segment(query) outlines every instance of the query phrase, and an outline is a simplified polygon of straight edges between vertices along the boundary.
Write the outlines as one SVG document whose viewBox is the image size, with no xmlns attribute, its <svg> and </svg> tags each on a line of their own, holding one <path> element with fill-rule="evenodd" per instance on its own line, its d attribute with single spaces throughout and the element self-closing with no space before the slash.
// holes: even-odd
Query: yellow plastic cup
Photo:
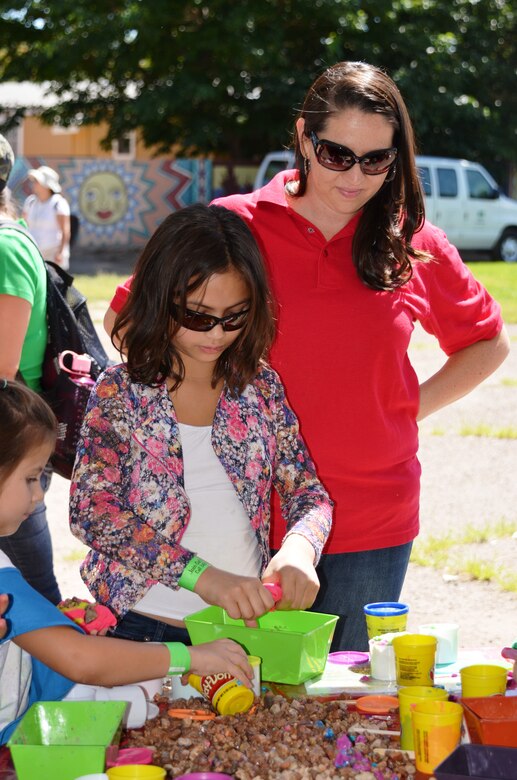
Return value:
<svg viewBox="0 0 517 780">
<path fill-rule="evenodd" d="M 128 764 L 109 768 L 106 773 L 111 780 L 164 780 L 166 773 L 165 769 L 154 765 L 146 765 Z"/>
<path fill-rule="evenodd" d="M 406 630 L 408 609 L 408 605 L 398 602 L 376 602 L 364 605 L 364 612 L 367 626 L 368 638 L 371 639 L 385 633 L 401 632 Z"/>
<path fill-rule="evenodd" d="M 410 686 L 398 689 L 400 723 L 401 733 L 400 742 L 402 749 L 414 751 L 414 745 L 411 714 L 412 710 L 417 703 L 429 701 L 446 701 L 449 697 L 447 691 L 443 689 L 429 686 Z"/>
<path fill-rule="evenodd" d="M 434 682 L 434 672 L 437 642 L 437 638 L 433 636 L 414 634 L 405 634 L 399 637 L 394 637 L 392 643 L 395 655 L 396 677 L 398 686 L 432 686 Z"/>
<path fill-rule="evenodd" d="M 456 748 L 460 741 L 463 716 L 463 709 L 460 704 L 444 701 L 429 701 L 416 703 L 411 711 L 416 769 L 426 774 L 432 774 L 437 766 Z"/>
<path fill-rule="evenodd" d="M 462 691 L 462 697 L 484 697 L 499 694 L 504 694 L 506 690 L 507 678 L 507 669 L 501 666 L 486 664 L 476 664 L 461 668 L 460 672 Z"/>
</svg>

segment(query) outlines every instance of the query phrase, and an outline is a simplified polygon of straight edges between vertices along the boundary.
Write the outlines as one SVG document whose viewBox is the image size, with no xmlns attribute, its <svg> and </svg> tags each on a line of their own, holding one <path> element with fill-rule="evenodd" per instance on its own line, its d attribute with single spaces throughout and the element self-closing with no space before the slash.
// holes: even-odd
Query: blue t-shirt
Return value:
<svg viewBox="0 0 517 780">
<path fill-rule="evenodd" d="M 62 699 L 74 685 L 72 681 L 64 677 L 13 644 L 10 640 L 25 633 L 54 626 L 68 626 L 82 632 L 81 628 L 64 615 L 24 580 L 20 572 L 13 566 L 5 554 L 0 552 L 0 593 L 7 593 L 10 598 L 9 607 L 5 614 L 8 625 L 8 633 L 0 643 L 0 744 L 4 744 L 11 735 L 27 708 L 37 701 L 57 701 Z M 13 700 L 13 692 L 18 688 L 18 698 L 23 697 L 23 702 Z M 21 712 L 20 705 L 26 704 Z"/>
</svg>

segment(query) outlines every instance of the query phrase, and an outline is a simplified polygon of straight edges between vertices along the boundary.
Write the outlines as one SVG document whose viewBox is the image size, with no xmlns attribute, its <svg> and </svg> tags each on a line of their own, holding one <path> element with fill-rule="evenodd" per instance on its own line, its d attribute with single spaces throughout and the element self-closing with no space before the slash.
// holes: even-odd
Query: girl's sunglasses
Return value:
<svg viewBox="0 0 517 780">
<path fill-rule="evenodd" d="M 250 310 L 248 309 L 233 313 L 221 318 L 185 308 L 182 318 L 178 305 L 172 304 L 172 315 L 176 321 L 180 326 L 192 331 L 205 332 L 209 331 L 218 325 L 222 326 L 223 330 L 229 332 L 241 329 L 246 323 L 247 316 Z"/>
<path fill-rule="evenodd" d="M 367 175 L 379 175 L 387 172 L 397 157 L 397 147 L 371 151 L 359 157 L 352 152 L 349 148 L 327 140 L 318 138 L 315 132 L 311 131 L 309 137 L 313 145 L 315 154 L 319 164 L 330 170 L 337 171 L 348 171 L 357 163 L 360 167 L 362 172 Z"/>
</svg>

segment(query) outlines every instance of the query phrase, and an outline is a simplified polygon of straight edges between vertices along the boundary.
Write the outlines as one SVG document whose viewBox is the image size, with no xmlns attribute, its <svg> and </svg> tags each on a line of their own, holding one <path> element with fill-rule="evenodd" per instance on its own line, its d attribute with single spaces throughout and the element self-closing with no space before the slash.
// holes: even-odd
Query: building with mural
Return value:
<svg viewBox="0 0 517 780">
<path fill-rule="evenodd" d="M 70 203 L 71 211 L 79 220 L 78 245 L 87 248 L 142 246 L 167 214 L 195 202 L 208 202 L 212 196 L 212 161 L 208 159 L 187 159 L 152 155 L 153 151 L 140 144 L 136 133 L 132 132 L 117 140 L 108 151 L 102 148 L 101 141 L 106 134 L 106 127 L 92 125 L 68 128 L 45 125 L 37 117 L 46 100 L 43 88 L 35 83 L 0 84 L 0 111 L 4 116 L 22 106 L 26 109 L 26 114 L 17 127 L 6 134 L 16 154 L 16 162 L 9 183 L 14 198 L 21 205 L 31 190 L 27 175 L 28 170 L 43 165 L 51 166 L 59 173 L 63 194 Z"/>
</svg>

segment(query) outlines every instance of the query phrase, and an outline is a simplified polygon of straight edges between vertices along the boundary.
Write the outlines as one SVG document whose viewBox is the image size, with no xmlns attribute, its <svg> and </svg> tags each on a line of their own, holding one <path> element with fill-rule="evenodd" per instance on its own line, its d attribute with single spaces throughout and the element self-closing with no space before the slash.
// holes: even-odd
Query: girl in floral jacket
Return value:
<svg viewBox="0 0 517 780">
<path fill-rule="evenodd" d="M 232 618 L 243 618 L 249 625 L 274 606 L 273 596 L 263 583 L 278 583 L 282 589 L 280 609 L 310 608 L 320 587 L 315 568 L 331 527 L 332 502 L 320 483 L 277 374 L 263 362 L 275 330 L 264 266 L 253 236 L 241 218 L 226 208 L 197 204 L 168 216 L 152 237 L 137 263 L 130 296 L 115 322 L 114 337 L 127 361 L 106 371 L 93 389 L 80 440 L 71 489 L 71 529 L 91 549 L 81 567 L 83 578 L 97 601 L 110 607 L 120 619 L 114 633 L 119 637 L 155 641 L 188 641 L 183 618 L 209 603 L 223 607 Z M 279 552 L 270 560 L 269 547 L 271 490 L 274 486 L 280 497 L 287 530 Z M 314 327 L 300 311 L 300 338 L 304 327 Z"/>
</svg>

